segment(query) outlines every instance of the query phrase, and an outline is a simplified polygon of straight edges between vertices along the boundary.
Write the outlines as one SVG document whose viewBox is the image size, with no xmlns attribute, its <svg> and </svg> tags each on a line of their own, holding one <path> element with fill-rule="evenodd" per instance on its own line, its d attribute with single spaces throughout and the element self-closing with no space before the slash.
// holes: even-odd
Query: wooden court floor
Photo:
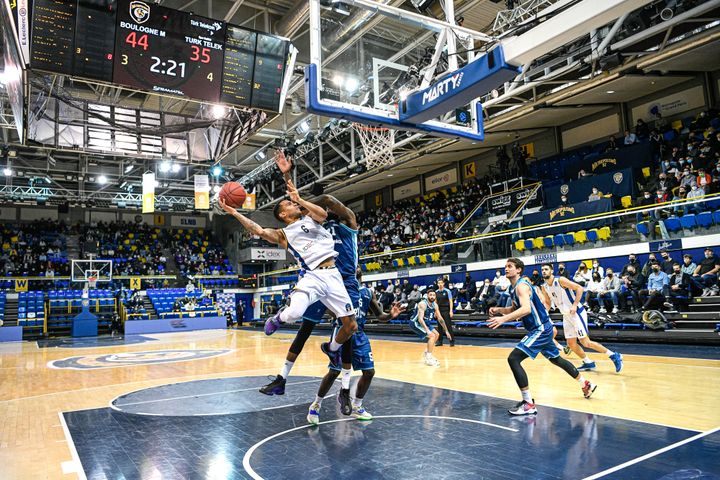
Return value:
<svg viewBox="0 0 720 480">
<path fill-rule="evenodd" d="M 118 395 L 150 387 L 193 380 L 256 375 L 276 375 L 294 335 L 279 333 L 269 338 L 260 332 L 227 330 L 150 335 L 155 340 L 144 343 L 92 348 L 39 348 L 34 341 L 0 346 L 0 479 L 54 479 L 77 478 L 76 467 L 59 412 L 105 407 Z M 584 399 L 577 384 L 542 358 L 524 362 L 536 402 L 543 405 L 705 432 L 720 425 L 720 410 L 714 407 L 718 398 L 717 387 L 720 383 L 720 360 L 634 355 L 624 355 L 625 367 L 621 374 L 616 374 L 611 362 L 599 354 L 591 354 L 598 364 L 598 370 L 587 374 L 599 387 L 592 399 Z M 474 346 L 441 347 L 435 353 L 442 363 L 439 368 L 426 366 L 421 361 L 422 344 L 404 341 L 374 340 L 371 336 L 377 377 L 505 398 L 510 406 L 520 397 L 506 361 L 510 348 Z M 79 356 L 109 355 L 162 350 L 199 350 L 232 350 L 219 356 L 160 364 L 146 364 L 82 370 L 48 368 L 48 362 Z M 312 336 L 291 375 L 323 376 L 327 369 L 327 359 L 318 348 L 324 337 Z M 374 397 L 372 387 L 364 403 L 371 412 L 373 402 L 393 401 Z"/>
</svg>

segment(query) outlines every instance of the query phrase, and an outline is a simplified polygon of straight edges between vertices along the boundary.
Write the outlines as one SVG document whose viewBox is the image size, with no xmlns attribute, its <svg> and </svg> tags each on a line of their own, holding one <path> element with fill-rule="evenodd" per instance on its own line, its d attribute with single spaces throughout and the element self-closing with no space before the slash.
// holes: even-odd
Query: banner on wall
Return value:
<svg viewBox="0 0 720 480">
<path fill-rule="evenodd" d="M 142 213 L 154 213 L 155 189 L 155 173 L 150 172 L 143 174 L 142 185 Z"/>
<path fill-rule="evenodd" d="M 638 169 L 646 166 L 650 164 L 652 157 L 652 145 L 648 142 L 625 147 L 617 150 L 612 150 L 602 153 L 593 153 L 586 156 L 580 162 L 576 162 L 566 168 L 566 175 L 572 178 L 576 178 L 580 170 L 597 175 L 598 174 L 617 171 L 620 168 L 631 168 Z"/>
<path fill-rule="evenodd" d="M 599 200 L 590 202 L 586 201 L 567 205 L 526 215 L 523 218 L 523 224 L 527 226 L 534 225 L 543 225 L 555 222 L 605 213 L 613 211 L 612 200 L 608 198 L 602 198 Z M 543 236 L 602 227 L 616 223 L 620 220 L 616 217 L 599 220 L 589 220 L 575 224 L 563 225 L 553 228 L 545 228 L 541 230 Z"/>
<path fill-rule="evenodd" d="M 142 282 L 142 281 L 141 277 L 131 277 L 130 280 L 130 290 L 141 290 Z"/>
<path fill-rule="evenodd" d="M 416 179 L 416 181 L 395 187 L 393 189 L 393 200 L 396 201 L 418 196 L 419 196 L 421 192 L 420 185 L 420 181 Z"/>
<path fill-rule="evenodd" d="M 242 209 L 247 210 L 255 210 L 256 208 L 256 193 L 254 190 L 252 193 L 248 192 L 246 196 L 245 200 L 242 206 Z"/>
<path fill-rule="evenodd" d="M 463 179 L 467 179 L 476 177 L 476 165 L 474 161 L 470 162 L 463 165 Z"/>
<path fill-rule="evenodd" d="M 284 249 L 276 248 L 251 248 L 251 260 L 270 261 L 281 261 L 286 259 L 286 252 Z"/>
<path fill-rule="evenodd" d="M 504 214 L 509 211 L 511 213 L 517 210 L 528 197 L 531 196 L 524 208 L 529 208 L 536 207 L 541 205 L 541 199 L 539 194 L 540 190 L 532 193 L 534 186 L 528 186 L 515 190 L 493 196 L 488 199 L 488 210 L 491 216 Z"/>
<path fill-rule="evenodd" d="M 671 117 L 694 109 L 701 108 L 705 105 L 705 98 L 702 86 L 698 85 L 689 89 L 669 95 L 653 101 L 642 104 L 632 109 L 633 123 L 640 119 L 647 121 L 655 120 L 658 114 L 664 117 Z"/>
<path fill-rule="evenodd" d="M 171 227 L 197 228 L 206 228 L 206 218 L 199 216 L 187 216 L 175 215 L 171 217 Z"/>
<path fill-rule="evenodd" d="M 545 188 L 545 196 L 547 205 L 556 205 L 560 204 L 562 194 L 566 195 L 569 203 L 577 203 L 587 200 L 591 192 L 593 187 L 597 187 L 603 194 L 611 194 L 618 199 L 628 195 L 633 196 L 635 190 L 633 173 L 632 169 L 624 169 L 618 171 L 591 176 L 576 180 L 551 188 Z"/>
<path fill-rule="evenodd" d="M 161 214 L 155 214 L 154 217 L 154 225 L 157 226 L 164 226 L 165 224 L 165 215 Z"/>
<path fill-rule="evenodd" d="M 29 281 L 26 279 L 18 279 L 16 280 L 15 281 L 15 291 L 18 292 L 27 292 L 28 290 L 28 285 Z"/>
<path fill-rule="evenodd" d="M 194 174 L 194 187 L 195 209 L 210 209 L 210 193 L 209 176 L 206 174 Z"/>
<path fill-rule="evenodd" d="M 454 167 L 447 170 L 430 175 L 425 177 L 425 191 L 428 192 L 444 187 L 456 184 L 457 182 L 457 171 Z"/>
<path fill-rule="evenodd" d="M 374 205 L 377 207 L 381 207 L 383 202 L 382 201 L 382 192 L 379 192 L 374 195 Z"/>
</svg>

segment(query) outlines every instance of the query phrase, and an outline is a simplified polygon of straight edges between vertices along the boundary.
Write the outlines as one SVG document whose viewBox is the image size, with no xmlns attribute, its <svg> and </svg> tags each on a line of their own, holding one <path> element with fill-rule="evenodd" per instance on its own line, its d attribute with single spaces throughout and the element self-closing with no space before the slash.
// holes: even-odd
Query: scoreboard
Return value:
<svg viewBox="0 0 720 480">
<path fill-rule="evenodd" d="M 113 83 L 151 92 L 175 95 L 210 102 L 218 102 L 279 112 L 283 81 L 286 75 L 291 44 L 287 39 L 250 30 L 224 22 L 138 0 L 32 0 L 30 68 Z"/>
</svg>

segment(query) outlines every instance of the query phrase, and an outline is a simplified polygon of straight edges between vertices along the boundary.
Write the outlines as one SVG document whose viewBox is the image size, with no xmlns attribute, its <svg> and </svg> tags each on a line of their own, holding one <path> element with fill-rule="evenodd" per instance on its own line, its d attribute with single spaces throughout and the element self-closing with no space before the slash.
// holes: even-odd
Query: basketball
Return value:
<svg viewBox="0 0 720 480">
<path fill-rule="evenodd" d="M 224 184 L 219 193 L 219 198 L 223 200 L 228 206 L 235 208 L 240 208 L 243 204 L 246 198 L 247 193 L 242 185 L 236 182 L 229 182 Z"/>
</svg>

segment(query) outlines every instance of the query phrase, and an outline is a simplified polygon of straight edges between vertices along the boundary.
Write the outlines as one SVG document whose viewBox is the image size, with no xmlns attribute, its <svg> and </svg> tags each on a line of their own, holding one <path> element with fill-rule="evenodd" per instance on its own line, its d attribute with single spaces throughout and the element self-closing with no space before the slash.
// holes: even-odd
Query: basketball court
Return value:
<svg viewBox="0 0 720 480">
<path fill-rule="evenodd" d="M 39 21 L 35 28 L 47 41 L 21 41 L 22 11 L 33 3 L 2 0 L 7 108 L 3 109 L 4 144 L 34 147 L 54 139 L 56 148 L 41 155 L 78 154 L 77 168 L 57 178 L 34 166 L 17 186 L 8 179 L 6 199 L 20 206 L 31 193 L 43 207 L 48 189 L 67 190 L 63 181 L 79 182 L 77 207 L 89 223 L 104 220 L 91 214 L 110 186 L 93 156 L 112 154 L 101 166 L 113 174 L 112 214 L 129 206 L 136 210 L 115 218 L 140 224 L 150 214 L 157 237 L 165 226 L 180 232 L 163 254 L 173 255 L 184 238 L 205 251 L 209 243 L 189 238 L 198 218 L 235 247 L 242 242 L 239 225 L 213 221 L 219 193 L 267 221 L 286 186 L 275 168 L 274 150 L 297 156 L 305 174 L 300 190 L 306 196 L 320 184 L 336 195 L 392 210 L 370 183 L 391 193 L 394 183 L 436 171 L 444 163 L 471 158 L 464 151 L 482 145 L 485 153 L 554 127 L 557 145 L 563 147 L 559 127 L 601 113 L 609 101 L 592 97 L 593 87 L 614 95 L 602 82 L 624 80 L 599 61 L 623 23 L 656 1 L 648 0 L 510 1 L 504 18 L 496 1 L 378 2 L 371 0 L 272 2 L 215 0 L 224 10 L 215 21 L 213 2 L 110 2 L 34 1 L 46 22 L 80 18 L 67 51 L 39 53 L 56 31 Z M 374 419 L 364 422 L 341 414 L 337 399 L 339 381 L 325 398 L 317 427 L 305 419 L 328 365 L 319 345 L 328 339 L 321 329 L 309 339 L 288 380 L 285 395 L 265 396 L 257 391 L 274 377 L 296 333 L 288 328 L 270 337 L 262 333 L 267 295 L 278 295 L 297 279 L 297 268 L 253 269 L 248 286 L 238 284 L 238 273 L 207 272 L 196 277 L 217 292 L 250 295 L 252 327 L 222 329 L 227 311 L 173 316 L 175 295 L 155 291 L 155 280 L 195 280 L 189 273 L 120 274 L 120 264 L 90 256 L 71 259 L 67 285 L 44 300 L 24 327 L 34 339 L 0 344 L 0 480 L 51 479 L 601 479 L 720 479 L 720 412 L 717 408 L 720 362 L 717 346 L 678 345 L 628 344 L 626 337 L 602 341 L 624 353 L 624 369 L 617 374 L 611 361 L 596 353 L 597 369 L 586 374 L 599 388 L 586 400 L 578 384 L 540 358 L 525 363 L 539 414 L 516 418 L 507 413 L 518 401 L 518 389 L 506 360 L 516 341 L 509 337 L 460 338 L 457 346 L 435 348 L 439 368 L 423 363 L 423 344 L 401 335 L 370 333 L 376 374 L 364 403 Z M 110 323 L 87 311 L 119 308 L 109 287 L 117 279 L 134 290 L 158 294 L 156 319 L 143 311 L 124 323 L 143 326 L 128 335 L 105 333 Z M 707 35 L 708 41 L 687 47 L 701 49 L 717 41 L 717 1 L 691 2 L 698 31 L 683 26 L 682 34 Z M 395 267 L 420 267 L 437 260 L 424 247 L 399 249 Z M 520 178 L 513 218 L 542 187 L 541 182 L 526 185 Z M 100 102 L 75 115 L 47 100 L 55 94 L 62 101 Z M 617 64 L 632 62 L 637 77 L 649 52 L 618 55 Z M 704 335 L 716 337 L 715 310 L 706 318 L 694 311 Z M 115 32 L 81 54 L 80 44 L 93 46 L 93 26 Z M 83 85 L 85 97 L 65 95 L 66 77 Z M 170 38 L 192 53 L 186 61 L 164 57 L 175 51 Z M 3 152 L 8 178 L 26 165 Z M 167 226 L 158 216 L 157 212 L 192 212 Z M 441 274 L 469 272 L 459 259 L 443 265 Z M 639 83 L 619 104 L 640 98 L 650 82 Z M 570 58 L 530 66 L 564 48 Z M 531 105 L 538 90 L 553 96 L 553 104 Z M 573 105 L 561 96 L 569 88 L 587 100 Z M 464 247 L 492 236 L 486 233 L 458 240 Z M 269 261 L 274 251 L 264 250 L 245 264 Z M 657 82 L 669 89 L 687 80 L 660 77 Z M 702 238 L 694 237 L 676 248 L 702 248 Z M 68 313 L 48 329 L 53 307 Z M 324 141 L 337 163 L 321 162 Z M 452 185 L 444 171 L 428 184 Z M 576 39 L 589 35 L 589 45 L 572 52 Z M 132 122 L 135 138 L 114 130 Z M 170 333 L 157 333 L 150 324 L 162 322 Z M 91 170 L 96 189 L 84 194 Z M 664 49 L 671 38 L 671 28 L 658 41 Z M 624 247 L 615 245 L 611 256 L 627 255 Z M 516 231 L 503 230 L 495 238 L 510 238 Z M 536 255 L 535 264 L 559 258 Z M 621 216 L 635 216 L 639 210 L 625 209 Z M 506 191 L 515 192 L 502 171 Z M 411 276 L 400 269 L 391 279 Z M 342 149 L 329 142 L 343 137 Z M 79 287 L 77 298 L 63 294 Z M 623 183 L 622 173 L 607 182 Z M 50 121 L 68 121 L 61 129 Z M 591 254 L 574 254 L 573 262 Z"/>
<path fill-rule="evenodd" d="M 585 400 L 575 382 L 539 361 L 526 363 L 540 413 L 532 418 L 510 418 L 506 410 L 516 402 L 516 388 L 506 362 L 509 346 L 460 346 L 435 350 L 442 367 L 432 368 L 422 364 L 420 343 L 395 340 L 372 340 L 377 374 L 364 403 L 376 418 L 367 423 L 340 415 L 333 389 L 323 404 L 319 427 L 308 426 L 305 417 L 327 363 L 318 346 L 325 336 L 311 336 L 289 380 L 285 396 L 264 396 L 257 391 L 275 371 L 293 336 L 281 332 L 269 339 L 257 330 L 236 330 L 159 334 L 143 338 L 83 340 L 61 344 L 2 345 L 4 388 L 0 406 L 5 412 L 1 438 L 4 478 L 284 478 L 295 476 L 366 478 L 447 478 L 624 478 L 713 478 L 720 475 L 716 452 L 720 444 L 719 415 L 708 407 L 709 390 L 720 369 L 720 360 L 708 349 L 675 349 L 670 357 L 626 353 L 623 373 L 615 374 L 610 361 L 599 361 L 598 371 L 589 373 L 600 388 L 590 400 Z"/>
</svg>

